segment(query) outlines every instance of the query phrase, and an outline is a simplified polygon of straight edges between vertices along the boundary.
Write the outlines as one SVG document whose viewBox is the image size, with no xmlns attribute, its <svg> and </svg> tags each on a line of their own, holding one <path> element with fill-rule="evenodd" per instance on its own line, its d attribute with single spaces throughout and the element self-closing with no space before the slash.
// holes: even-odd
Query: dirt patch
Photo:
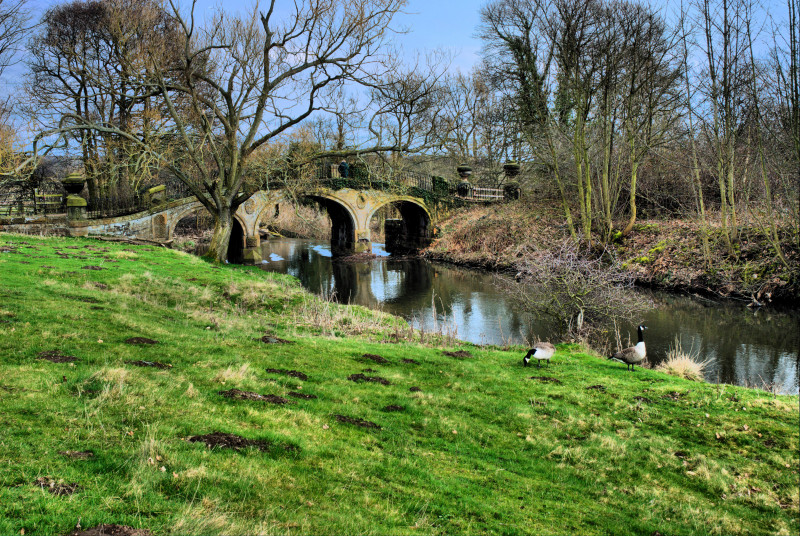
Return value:
<svg viewBox="0 0 800 536">
<path fill-rule="evenodd" d="M 561 384 L 562 382 L 556 378 L 543 376 L 533 376 L 529 378 L 531 379 L 549 383 Z"/>
<path fill-rule="evenodd" d="M 99 266 L 94 266 L 90 265 L 88 266 L 84 266 L 80 269 L 88 270 L 92 270 L 97 271 L 107 269 Z"/>
<path fill-rule="evenodd" d="M 135 345 L 150 345 L 159 344 L 159 341 L 158 341 L 143 337 L 132 337 L 125 340 L 124 342 L 128 344 Z"/>
<path fill-rule="evenodd" d="M 413 386 L 409 388 L 410 393 L 411 392 L 421 392 L 421 388 L 416 386 Z"/>
<path fill-rule="evenodd" d="M 390 381 L 384 378 L 377 376 L 367 376 L 360 374 L 353 374 L 348 377 L 348 380 L 355 382 L 364 382 L 379 383 L 383 385 L 390 385 L 391 383 Z"/>
<path fill-rule="evenodd" d="M 370 360 L 376 363 L 381 364 L 385 364 L 389 363 L 389 361 L 381 356 L 375 354 L 365 353 L 362 357 Z"/>
<path fill-rule="evenodd" d="M 418 365 L 422 364 L 414 359 L 406 358 L 401 359 L 402 363 Z"/>
<path fill-rule="evenodd" d="M 73 451 L 67 450 L 65 451 L 60 451 L 59 454 L 74 459 L 84 460 L 89 459 L 94 457 L 94 453 L 88 450 L 84 451 Z"/>
<path fill-rule="evenodd" d="M 101 290 L 106 290 L 110 287 L 107 284 L 99 283 L 96 282 L 92 284 L 97 288 Z"/>
<path fill-rule="evenodd" d="M 124 363 L 128 364 L 141 367 L 152 367 L 160 369 L 167 369 L 172 368 L 172 364 L 166 364 L 154 361 L 136 360 L 138 361 L 127 361 Z"/>
<path fill-rule="evenodd" d="M 137 529 L 127 526 L 112 524 L 104 524 L 84 530 L 77 529 L 67 535 L 70 536 L 152 536 L 152 532 L 147 529 Z"/>
<path fill-rule="evenodd" d="M 347 424 L 352 424 L 364 428 L 368 428 L 381 430 L 381 426 L 373 422 L 364 420 L 364 419 L 350 417 L 342 415 L 337 414 L 333 416 L 339 422 Z"/>
<path fill-rule="evenodd" d="M 374 369 L 368 368 L 362 370 L 363 373 L 367 373 L 378 372 Z"/>
<path fill-rule="evenodd" d="M 689 453 L 685 451 L 679 450 L 675 452 L 674 451 L 674 456 L 675 456 L 682 459 L 687 458 L 689 455 Z"/>
<path fill-rule="evenodd" d="M 57 496 L 69 496 L 80 490 L 82 488 L 76 483 L 69 483 L 69 484 L 57 482 L 48 477 L 39 477 L 32 483 L 44 489 Z"/>
<path fill-rule="evenodd" d="M 241 450 L 249 447 L 253 447 L 261 451 L 266 451 L 271 448 L 272 443 L 266 440 L 260 440 L 248 439 L 234 434 L 230 434 L 219 432 L 214 432 L 209 434 L 189 437 L 188 442 L 199 442 L 203 443 L 209 448 L 227 448 L 235 450 Z"/>
<path fill-rule="evenodd" d="M 70 296 L 69 298 L 86 303 L 89 303 L 96 304 L 101 302 L 97 298 L 89 297 Z"/>
<path fill-rule="evenodd" d="M 602 385 L 598 384 L 599 385 L 593 385 L 585 388 L 588 390 L 596 390 L 602 392 L 606 392 L 606 387 Z"/>
<path fill-rule="evenodd" d="M 279 374 L 288 376 L 296 378 L 304 381 L 308 380 L 308 376 L 301 372 L 294 370 L 267 368 L 266 371 L 268 373 Z"/>
<path fill-rule="evenodd" d="M 316 395 L 303 393 L 292 391 L 291 391 L 286 394 L 291 397 L 306 400 L 315 399 L 318 397 Z"/>
<path fill-rule="evenodd" d="M 650 404 L 652 403 L 652 400 L 648 399 L 647 397 L 639 396 L 634 396 L 633 399 L 640 402 Z"/>
<path fill-rule="evenodd" d="M 265 335 L 262 337 L 253 340 L 259 341 L 266 344 L 294 344 L 294 341 L 285 340 L 274 336 L 269 335 Z"/>
<path fill-rule="evenodd" d="M 43 351 L 38 354 L 38 359 L 43 359 L 55 363 L 61 363 L 74 362 L 78 359 L 74 356 L 64 355 L 58 350 L 53 350 L 49 351 Z"/>
<path fill-rule="evenodd" d="M 405 410 L 406 409 L 402 406 L 398 405 L 388 405 L 382 409 L 382 411 L 387 412 L 400 412 Z"/>
<path fill-rule="evenodd" d="M 461 350 L 453 352 L 447 351 L 443 351 L 442 354 L 449 357 L 458 358 L 460 359 L 473 357 L 471 353 L 467 351 Z"/>
<path fill-rule="evenodd" d="M 253 392 L 242 391 L 237 389 L 229 389 L 231 390 L 217 392 L 222 396 L 228 398 L 244 400 L 253 400 L 267 402 L 275 404 L 285 404 L 289 402 L 287 399 L 279 396 L 270 394 L 268 395 L 264 395 Z"/>
<path fill-rule="evenodd" d="M 674 391 L 672 391 L 660 397 L 663 399 L 667 399 L 675 401 L 679 401 L 680 400 L 686 396 L 688 392 L 681 393 Z"/>
</svg>

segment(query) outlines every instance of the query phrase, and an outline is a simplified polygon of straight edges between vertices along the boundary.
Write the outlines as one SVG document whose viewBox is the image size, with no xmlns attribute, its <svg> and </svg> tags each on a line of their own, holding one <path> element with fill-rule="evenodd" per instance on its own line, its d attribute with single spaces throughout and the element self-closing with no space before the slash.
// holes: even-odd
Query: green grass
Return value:
<svg viewBox="0 0 800 536">
<path fill-rule="evenodd" d="M 573 345 L 560 345 L 550 367 L 521 368 L 522 351 L 461 345 L 437 346 L 428 335 L 425 345 L 396 319 L 360 308 L 343 307 L 310 297 L 292 278 L 240 267 L 214 266 L 177 251 L 96 241 L 0 235 L 0 534 L 66 534 L 76 526 L 116 523 L 151 529 L 155 534 L 586 534 L 796 534 L 798 526 L 798 399 L 742 388 L 691 382 L 646 369 L 627 374 L 623 365 L 598 358 Z M 186 438 L 218 431 L 273 442 L 267 451 L 211 449 Z M 227 399 L 217 393 L 233 388 L 287 397 L 291 405 Z M 56 496 L 34 484 L 38 477 L 81 486 L 73 495 Z M 52 363 L 36 357 L 52 349 L 77 358 L 74 363 Z M 364 372 L 390 380 L 390 385 L 351 382 L 347 376 Z M 339 422 L 334 415 L 364 419 L 381 425 L 378 431 Z M 172 364 L 163 370 L 126 365 L 134 359 Z M 267 368 L 299 370 L 308 380 L 265 372 Z M 256 339 L 267 333 L 294 343 L 268 345 Z M 148 337 L 160 343 L 140 346 L 123 342 L 130 337 Z M 73 459 L 60 451 L 93 451 L 91 459 Z M 442 350 L 467 350 L 474 357 L 452 358 Z M 318 396 L 310 401 L 288 397 L 289 390 Z M 390 361 L 381 365 L 361 357 L 366 352 Z M 532 380 L 531 376 L 555 377 L 560 383 Z M 404 406 L 403 412 L 384 412 L 387 405 Z"/>
</svg>

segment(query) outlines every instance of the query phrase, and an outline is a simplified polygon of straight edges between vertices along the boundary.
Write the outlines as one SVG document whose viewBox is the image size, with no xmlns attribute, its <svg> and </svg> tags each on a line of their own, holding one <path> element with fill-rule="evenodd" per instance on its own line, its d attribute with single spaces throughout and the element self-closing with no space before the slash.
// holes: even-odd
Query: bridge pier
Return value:
<svg viewBox="0 0 800 536">
<path fill-rule="evenodd" d="M 242 256 L 242 263 L 246 265 L 254 265 L 261 264 L 263 259 L 261 250 L 260 237 L 258 233 L 254 235 L 248 236 L 245 237 L 245 245 Z"/>
</svg>

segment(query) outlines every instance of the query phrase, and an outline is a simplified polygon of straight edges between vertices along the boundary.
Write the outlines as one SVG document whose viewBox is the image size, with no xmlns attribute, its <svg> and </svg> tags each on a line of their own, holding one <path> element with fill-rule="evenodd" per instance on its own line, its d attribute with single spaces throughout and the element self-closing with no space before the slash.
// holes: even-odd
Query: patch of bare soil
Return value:
<svg viewBox="0 0 800 536">
<path fill-rule="evenodd" d="M 678 401 L 685 397 L 688 393 L 688 391 L 686 392 L 681 393 L 674 391 L 672 391 L 660 397 L 663 399 L 670 399 L 668 400 Z"/>
<path fill-rule="evenodd" d="M 353 374 L 348 377 L 348 380 L 355 382 L 366 382 L 379 383 L 383 385 L 390 385 L 391 383 L 390 381 L 384 378 L 377 376 L 367 376 L 360 374 Z"/>
<path fill-rule="evenodd" d="M 593 385 L 585 388 L 588 390 L 597 390 L 601 392 L 606 392 L 606 387 L 602 385 L 598 384 L 599 385 Z"/>
<path fill-rule="evenodd" d="M 64 296 L 67 298 L 86 303 L 90 303 L 94 304 L 101 303 L 99 302 L 101 301 L 96 298 L 91 297 L 75 296 Z"/>
<path fill-rule="evenodd" d="M 97 288 L 101 290 L 106 290 L 109 288 L 107 284 L 99 283 L 96 282 L 92 284 Z"/>
<path fill-rule="evenodd" d="M 141 367 L 152 367 L 160 369 L 167 369 L 172 368 L 172 364 L 166 364 L 155 361 L 150 361 L 138 360 L 136 361 L 127 361 L 124 363 L 128 364 Z"/>
<path fill-rule="evenodd" d="M 409 388 L 410 393 L 411 392 L 421 392 L 421 388 L 416 386 L 413 386 Z"/>
<path fill-rule="evenodd" d="M 342 415 L 337 414 L 333 416 L 338 421 L 342 423 L 348 424 L 352 424 L 364 428 L 368 428 L 381 430 L 381 426 L 373 422 L 364 420 L 364 419 L 350 417 Z"/>
<path fill-rule="evenodd" d="M 250 446 L 262 451 L 268 451 L 273 444 L 266 440 L 261 440 L 249 439 L 233 434 L 219 432 L 215 432 L 209 434 L 189 437 L 188 442 L 199 442 L 203 443 L 209 448 L 227 448 L 235 450 L 242 450 Z"/>
<path fill-rule="evenodd" d="M 264 395 L 253 392 L 242 391 L 237 389 L 229 389 L 231 390 L 217 392 L 222 396 L 228 398 L 244 400 L 251 400 L 262 401 L 277 404 L 285 404 L 289 402 L 287 399 L 279 396 L 270 394 L 268 395 Z"/>
<path fill-rule="evenodd" d="M 125 340 L 124 342 L 128 344 L 137 345 L 152 345 L 160 343 L 158 341 L 143 337 L 132 337 Z"/>
<path fill-rule="evenodd" d="M 308 380 L 308 376 L 301 372 L 294 370 L 267 368 L 266 371 L 268 373 L 279 374 L 288 376 L 296 378 L 304 381 Z"/>
<path fill-rule="evenodd" d="M 675 452 L 674 451 L 674 456 L 675 456 L 682 459 L 685 458 L 689 457 L 689 453 L 685 451 L 679 450 Z"/>
<path fill-rule="evenodd" d="M 64 451 L 60 451 L 59 454 L 71 458 L 75 459 L 84 460 L 89 459 L 94 457 L 94 453 L 88 450 L 84 451 L 73 451 L 68 450 Z"/>
<path fill-rule="evenodd" d="M 535 380 L 541 381 L 542 382 L 546 382 L 558 384 L 561 384 L 562 382 L 556 378 L 544 376 L 531 376 L 530 379 Z"/>
<path fill-rule="evenodd" d="M 70 536 L 152 536 L 152 532 L 147 529 L 138 529 L 127 526 L 112 524 L 103 524 L 84 530 L 77 529 L 67 535 Z"/>
<path fill-rule="evenodd" d="M 421 363 L 413 359 L 408 358 L 404 358 L 400 361 L 402 361 L 402 363 L 418 365 Z"/>
<path fill-rule="evenodd" d="M 382 411 L 387 412 L 400 412 L 405 410 L 406 409 L 402 406 L 398 405 L 388 405 L 382 409 Z"/>
<path fill-rule="evenodd" d="M 445 351 L 441 352 L 446 356 L 460 359 L 472 357 L 472 355 L 470 352 L 462 350 L 461 350 L 453 352 Z"/>
<path fill-rule="evenodd" d="M 303 393 L 292 391 L 291 391 L 286 394 L 291 397 L 306 400 L 315 399 L 318 397 L 316 395 Z"/>
<path fill-rule="evenodd" d="M 64 355 L 58 350 L 53 350 L 49 351 L 43 351 L 38 354 L 38 359 L 43 359 L 55 363 L 59 363 L 74 362 L 78 359 L 74 356 Z"/>
<path fill-rule="evenodd" d="M 97 271 L 104 270 L 105 268 L 99 266 L 87 265 L 89 266 L 84 266 L 80 269 L 88 270 L 92 270 Z"/>
<path fill-rule="evenodd" d="M 44 489 L 57 496 L 66 496 L 71 495 L 80 490 L 82 488 L 76 483 L 60 483 L 48 477 L 39 477 L 32 483 Z"/>
<path fill-rule="evenodd" d="M 633 399 L 643 403 L 651 404 L 652 402 L 653 401 L 648 398 L 643 396 L 634 396 Z"/>
<path fill-rule="evenodd" d="M 271 335 L 264 335 L 263 337 L 257 338 L 253 340 L 259 341 L 266 344 L 294 344 L 294 341 L 285 340 Z"/>
<path fill-rule="evenodd" d="M 383 357 L 379 355 L 367 353 L 365 353 L 362 357 L 370 360 L 376 363 L 381 364 L 385 364 L 389 363 L 389 361 Z"/>
</svg>

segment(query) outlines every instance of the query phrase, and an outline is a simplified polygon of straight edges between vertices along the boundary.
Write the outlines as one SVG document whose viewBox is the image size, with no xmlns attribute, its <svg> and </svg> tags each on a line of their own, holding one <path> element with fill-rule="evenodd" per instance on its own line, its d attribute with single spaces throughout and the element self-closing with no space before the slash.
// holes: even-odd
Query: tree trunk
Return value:
<svg viewBox="0 0 800 536">
<path fill-rule="evenodd" d="M 629 196 L 630 217 L 628 222 L 622 233 L 623 236 L 627 236 L 632 230 L 636 221 L 637 216 L 636 197 L 636 189 L 638 174 L 638 161 L 632 157 L 631 168 L 630 197 Z"/>
<path fill-rule="evenodd" d="M 209 249 L 204 257 L 216 262 L 221 263 L 226 261 L 228 257 L 228 252 L 233 225 L 233 212 L 230 207 L 219 207 L 215 215 L 215 225 Z"/>
</svg>

